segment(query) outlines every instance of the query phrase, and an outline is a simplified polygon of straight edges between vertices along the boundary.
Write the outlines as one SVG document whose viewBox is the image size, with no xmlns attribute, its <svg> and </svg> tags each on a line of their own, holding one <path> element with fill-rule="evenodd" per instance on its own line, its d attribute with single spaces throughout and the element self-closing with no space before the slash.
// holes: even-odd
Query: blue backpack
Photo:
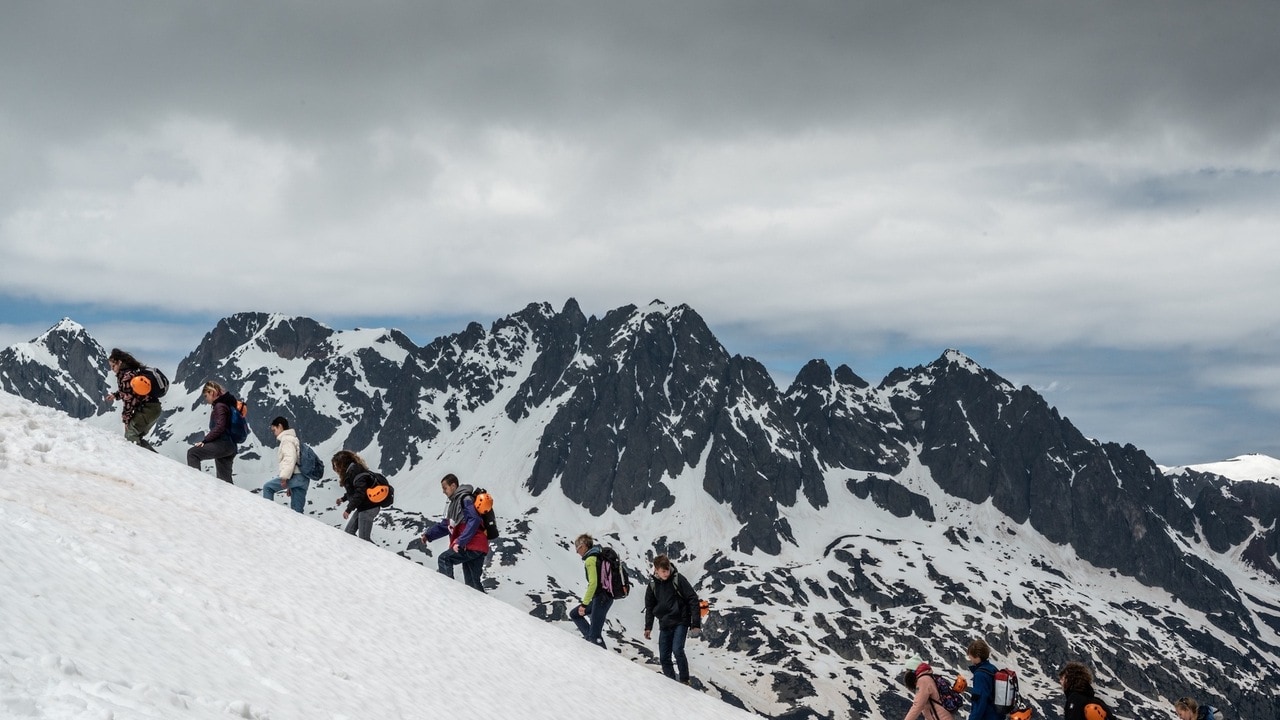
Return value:
<svg viewBox="0 0 1280 720">
<path fill-rule="evenodd" d="M 299 472 L 310 481 L 315 481 L 323 477 L 324 469 L 324 465 L 317 454 L 312 447 L 304 443 L 300 443 L 298 464 Z"/>
<path fill-rule="evenodd" d="M 237 400 L 230 408 L 230 419 L 227 434 L 230 440 L 238 445 L 242 443 L 248 438 L 249 432 L 249 428 L 247 422 L 247 408 L 245 404 L 242 400 Z"/>
</svg>

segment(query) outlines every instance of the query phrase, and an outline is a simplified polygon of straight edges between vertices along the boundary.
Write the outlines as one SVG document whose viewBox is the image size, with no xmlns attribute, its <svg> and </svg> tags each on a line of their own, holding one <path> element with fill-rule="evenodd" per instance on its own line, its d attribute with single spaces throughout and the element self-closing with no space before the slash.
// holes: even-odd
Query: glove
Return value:
<svg viewBox="0 0 1280 720">
<path fill-rule="evenodd" d="M 688 635 L 691 638 L 698 638 L 701 634 L 701 629 L 698 627 L 694 627 L 689 630 Z"/>
</svg>

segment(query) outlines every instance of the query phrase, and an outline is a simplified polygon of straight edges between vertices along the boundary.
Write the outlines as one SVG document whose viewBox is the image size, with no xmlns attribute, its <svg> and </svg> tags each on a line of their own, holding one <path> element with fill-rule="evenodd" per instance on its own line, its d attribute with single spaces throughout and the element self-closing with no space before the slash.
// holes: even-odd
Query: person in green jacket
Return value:
<svg viewBox="0 0 1280 720">
<path fill-rule="evenodd" d="M 572 620 L 587 640 L 604 648 L 602 633 L 608 612 L 614 599 L 601 589 L 600 576 L 600 549 L 589 534 L 582 534 L 575 541 L 575 548 L 578 555 L 583 558 L 587 587 L 578 607 L 571 611 Z"/>
</svg>

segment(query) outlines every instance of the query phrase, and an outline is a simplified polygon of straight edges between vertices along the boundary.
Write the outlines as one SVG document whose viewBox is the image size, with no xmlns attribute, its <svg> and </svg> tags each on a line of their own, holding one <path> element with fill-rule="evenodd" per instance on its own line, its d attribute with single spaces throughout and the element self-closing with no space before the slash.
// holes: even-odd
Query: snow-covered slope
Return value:
<svg viewBox="0 0 1280 720">
<path fill-rule="evenodd" d="M 0 716 L 7 718 L 254 718 L 261 719 L 490 717 L 548 719 L 579 715 L 600 702 L 600 688 L 611 688 L 611 717 L 649 719 L 658 706 L 700 719 L 749 717 L 740 711 L 582 641 L 564 626 L 552 626 L 337 530 L 124 443 L 121 438 L 7 394 L 0 394 L 0 651 Z"/>
</svg>

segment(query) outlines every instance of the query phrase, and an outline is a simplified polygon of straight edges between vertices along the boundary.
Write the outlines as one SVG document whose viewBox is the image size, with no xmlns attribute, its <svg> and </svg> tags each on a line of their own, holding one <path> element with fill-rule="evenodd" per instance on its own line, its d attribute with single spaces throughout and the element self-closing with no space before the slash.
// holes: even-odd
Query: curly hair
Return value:
<svg viewBox="0 0 1280 720">
<path fill-rule="evenodd" d="M 366 471 L 369 465 L 355 452 L 347 450 L 340 450 L 332 456 L 331 463 L 341 482 L 345 480 L 347 470 L 353 465 L 357 465 Z"/>
<path fill-rule="evenodd" d="M 1090 669 L 1082 663 L 1073 661 L 1065 664 L 1059 672 L 1059 679 L 1063 684 L 1065 691 L 1092 694 L 1093 675 Z"/>
</svg>

